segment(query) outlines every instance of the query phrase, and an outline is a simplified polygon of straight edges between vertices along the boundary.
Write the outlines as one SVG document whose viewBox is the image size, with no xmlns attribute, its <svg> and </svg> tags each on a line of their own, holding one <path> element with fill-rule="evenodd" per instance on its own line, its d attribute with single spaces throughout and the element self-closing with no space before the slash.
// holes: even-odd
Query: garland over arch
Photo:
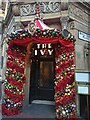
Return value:
<svg viewBox="0 0 90 120">
<path fill-rule="evenodd" d="M 50 43 L 57 44 L 55 50 L 55 59 L 56 63 L 55 68 L 56 73 L 55 76 L 55 81 L 54 79 L 55 84 L 54 88 L 55 90 L 55 94 L 56 112 L 56 116 L 58 119 L 67 118 L 76 118 L 76 106 L 75 97 L 76 93 L 75 86 L 74 71 L 75 67 L 74 62 L 74 44 L 75 40 L 73 36 L 67 39 L 63 37 L 60 31 L 55 29 L 48 30 L 44 30 L 36 29 L 35 33 L 33 35 L 27 30 L 20 30 L 10 34 L 8 40 L 7 60 L 6 79 L 4 84 L 5 86 L 4 92 L 5 92 L 4 102 L 2 106 L 3 114 L 10 115 L 14 115 L 20 113 L 22 109 L 24 97 L 25 83 L 26 79 L 24 69 L 25 71 L 25 61 L 28 43 L 29 44 L 33 42 L 34 43 L 46 43 L 46 44 Z"/>
</svg>

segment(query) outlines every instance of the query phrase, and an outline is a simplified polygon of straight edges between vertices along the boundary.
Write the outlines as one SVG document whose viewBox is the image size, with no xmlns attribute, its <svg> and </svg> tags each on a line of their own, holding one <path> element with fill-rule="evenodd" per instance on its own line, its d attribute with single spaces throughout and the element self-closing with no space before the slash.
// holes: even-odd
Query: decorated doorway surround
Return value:
<svg viewBox="0 0 90 120">
<path fill-rule="evenodd" d="M 55 83 L 54 87 L 55 91 L 55 95 L 56 113 L 56 118 L 60 119 L 67 118 L 76 118 L 76 106 L 75 97 L 76 93 L 75 86 L 74 71 L 75 67 L 74 62 L 74 43 L 75 41 L 74 36 L 73 36 L 68 32 L 69 35 L 71 35 L 66 38 L 62 35 L 62 32 L 56 29 L 54 29 L 50 28 L 43 23 L 43 22 L 38 19 L 36 19 L 35 23 L 30 23 L 29 26 L 29 30 L 24 30 L 24 29 L 16 31 L 15 32 L 10 34 L 8 38 L 8 39 L 7 61 L 6 78 L 4 85 L 5 86 L 4 91 L 5 92 L 4 101 L 2 106 L 3 114 L 10 116 L 20 113 L 22 110 L 23 103 L 25 94 L 25 87 L 26 80 L 25 71 L 25 67 L 27 56 L 27 55 L 31 55 L 29 56 L 32 57 L 32 51 L 33 53 L 32 47 L 34 43 L 47 44 L 52 43 L 50 44 L 55 44 L 55 79 L 52 81 Z"/>
</svg>

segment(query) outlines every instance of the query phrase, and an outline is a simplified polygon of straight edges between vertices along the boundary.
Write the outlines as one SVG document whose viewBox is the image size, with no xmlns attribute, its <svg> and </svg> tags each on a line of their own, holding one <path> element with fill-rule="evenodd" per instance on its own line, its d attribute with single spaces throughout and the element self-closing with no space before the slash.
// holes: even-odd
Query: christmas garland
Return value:
<svg viewBox="0 0 90 120">
<path fill-rule="evenodd" d="M 24 96 L 24 90 L 26 78 L 24 74 L 25 58 L 25 51 L 22 50 L 22 48 L 14 47 L 11 48 L 10 45 L 7 51 L 7 66 L 6 75 L 6 79 L 4 83 L 5 88 L 4 89 L 5 96 L 4 97 L 4 104 L 3 102 L 2 107 L 3 113 L 9 116 L 17 114 L 21 112 L 22 111 L 22 107 L 25 94 Z"/>
<path fill-rule="evenodd" d="M 56 114 L 57 118 L 61 119 L 64 118 L 71 119 L 76 118 L 76 109 L 75 98 L 76 92 L 75 88 L 74 73 L 74 67 L 75 69 L 74 60 L 74 48 L 65 48 L 64 46 L 58 45 L 58 47 L 56 49 L 56 58 L 55 56 L 56 62 L 56 66 L 55 71 L 56 69 L 55 85 L 55 94 L 56 110 Z"/>
<path fill-rule="evenodd" d="M 3 114 L 10 115 L 14 115 L 20 113 L 22 109 L 24 97 L 25 95 L 24 90 L 26 78 L 24 74 L 25 64 L 25 58 L 26 54 L 25 45 L 24 48 L 19 46 L 22 44 L 18 45 L 13 45 L 12 42 L 13 40 L 15 43 L 15 40 L 23 41 L 24 39 L 22 38 L 25 38 L 25 42 L 27 42 L 27 40 L 34 38 L 42 40 L 45 38 L 49 38 L 52 40 L 51 38 L 60 38 L 61 41 L 64 42 L 64 45 L 69 41 L 69 43 L 71 42 L 74 44 L 75 40 L 73 36 L 72 35 L 67 39 L 63 37 L 60 31 L 55 29 L 51 30 L 45 30 L 41 31 L 40 29 L 36 29 L 35 33 L 33 35 L 26 30 L 17 31 L 15 32 L 10 34 L 9 37 L 7 55 L 7 62 L 6 79 L 4 83 L 5 88 L 4 89 L 5 95 L 4 99 L 4 103 L 2 105 Z M 66 47 L 61 44 L 60 43 L 57 44 L 57 42 L 59 41 L 56 42 L 57 46 L 55 51 L 56 53 L 55 58 L 56 64 L 55 71 L 56 69 L 55 80 L 55 87 L 54 85 L 55 93 L 56 111 L 56 116 L 58 119 L 67 118 L 75 118 L 76 116 L 76 109 L 75 94 L 76 94 L 74 78 L 74 71 L 75 67 L 74 62 L 74 45 L 72 46 Z M 41 41 L 40 41 L 41 43 L 43 42 Z"/>
<path fill-rule="evenodd" d="M 73 35 L 69 32 L 67 33 L 69 34 L 67 38 L 66 38 L 63 36 L 61 31 L 57 29 L 45 30 L 40 30 L 39 28 L 37 29 L 36 29 L 35 33 L 32 35 L 28 30 L 24 30 L 23 28 L 23 30 L 19 30 L 14 32 L 9 35 L 8 39 L 10 40 L 21 39 L 22 41 L 22 38 L 39 38 L 37 39 L 42 38 L 60 38 L 58 37 L 62 38 L 67 41 L 74 42 L 76 41 Z"/>
</svg>

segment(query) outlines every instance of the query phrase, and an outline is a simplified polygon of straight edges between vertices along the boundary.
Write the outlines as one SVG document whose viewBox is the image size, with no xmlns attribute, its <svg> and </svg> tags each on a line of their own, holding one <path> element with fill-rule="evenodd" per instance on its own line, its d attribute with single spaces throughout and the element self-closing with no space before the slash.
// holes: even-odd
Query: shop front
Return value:
<svg viewBox="0 0 90 120">
<path fill-rule="evenodd" d="M 56 29 L 50 28 L 43 23 L 38 19 L 36 19 L 35 23 L 31 23 L 29 24 L 29 28 L 25 30 L 20 30 L 16 31 L 9 36 L 8 40 L 7 59 L 6 80 L 4 84 L 5 85 L 4 90 L 5 95 L 4 97 L 4 101 L 2 106 L 3 114 L 5 114 L 11 116 L 17 114 L 19 114 L 22 110 L 23 102 L 25 98 L 26 95 L 25 90 L 28 86 L 27 81 L 29 76 L 26 75 L 26 67 L 29 62 L 30 62 L 30 73 L 29 94 L 29 103 L 31 104 L 33 100 L 40 100 L 55 101 L 56 115 L 56 117 L 60 119 L 63 118 L 76 118 L 76 93 L 75 86 L 74 71 L 75 67 L 74 62 L 74 43 L 75 41 L 74 36 L 71 35 L 67 30 L 63 31 L 63 35 L 62 36 L 62 32 Z M 67 37 L 63 36 L 65 31 Z M 42 27 L 40 23 L 42 23 Z"/>
</svg>

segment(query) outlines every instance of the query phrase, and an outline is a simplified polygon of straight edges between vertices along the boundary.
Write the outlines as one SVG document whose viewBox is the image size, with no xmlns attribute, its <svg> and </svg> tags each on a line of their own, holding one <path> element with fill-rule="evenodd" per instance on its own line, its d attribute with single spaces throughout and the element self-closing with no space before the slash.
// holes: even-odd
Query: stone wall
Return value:
<svg viewBox="0 0 90 120">
<path fill-rule="evenodd" d="M 75 50 L 76 52 L 76 62 L 75 60 L 76 64 L 76 70 L 79 71 L 85 72 L 86 71 L 90 71 L 90 67 L 89 63 L 90 65 L 89 61 L 90 53 L 89 51 L 87 56 L 86 53 L 85 46 L 88 46 L 89 43 L 86 41 L 79 39 L 78 32 L 81 31 L 85 33 L 90 35 L 90 22 L 89 18 L 90 20 L 90 15 L 88 11 L 89 10 L 84 7 L 86 6 L 81 6 L 75 3 L 75 5 L 73 2 L 71 5 L 70 3 L 69 10 L 68 9 L 70 18 L 74 20 L 75 21 L 70 22 L 69 24 L 69 28 L 72 34 L 75 36 L 76 40 Z"/>
<path fill-rule="evenodd" d="M 49 0 L 46 1 L 48 2 L 47 7 L 49 7 L 48 9 L 50 9 L 49 11 L 49 12 L 45 13 L 43 12 L 41 16 L 42 16 L 44 22 L 49 26 L 53 28 L 56 28 L 61 29 L 61 18 L 66 17 L 68 17 L 69 18 L 67 22 L 68 23 L 67 28 L 75 37 L 76 38 L 75 51 L 76 57 L 75 55 L 76 71 L 81 72 L 90 72 L 90 49 L 89 50 L 89 54 L 87 57 L 86 55 L 84 47 L 89 44 L 88 42 L 81 40 L 78 37 L 78 31 L 82 31 L 88 34 L 90 34 L 90 15 L 87 13 L 89 13 L 85 6 L 81 6 L 76 3 L 67 4 L 59 5 L 64 9 L 57 9 L 61 11 L 53 12 L 50 7 L 49 5 L 50 3 L 48 1 L 51 1 Z M 24 7 L 28 8 L 28 4 L 27 6 L 28 1 L 26 0 L 26 3 L 19 3 L 12 6 L 13 17 L 9 19 L 10 15 L 9 13 L 7 17 L 8 19 L 8 21 L 5 21 L 7 26 L 5 30 L 7 31 L 5 32 L 4 30 L 5 35 L 7 33 L 9 34 L 14 31 L 17 27 L 17 25 L 19 29 L 21 26 L 22 25 L 26 27 L 31 20 L 34 20 L 35 16 L 35 14 L 29 14 L 27 13 L 30 13 L 30 11 L 28 12 L 27 9 L 23 8 L 25 13 L 25 10 L 27 12 L 25 16 L 21 15 L 20 10 L 21 6 L 26 6 Z M 30 104 L 29 103 L 29 92 L 30 74 L 30 68 L 28 64 L 27 67 L 27 72 L 26 70 L 28 77 L 27 82 L 27 86 L 28 86 L 25 93 L 27 93 L 25 99 L 24 105 Z M 6 50 L 7 46 L 4 42 L 3 47 L 3 52 L 2 54 L 4 58 L 3 70 L 2 71 L 3 80 L 5 79 L 5 75 L 6 63 L 5 65 L 6 59 Z M 32 2 L 33 3 L 34 2 L 33 0 L 28 3 L 30 6 L 30 2 Z M 79 98 L 77 98 L 78 104 L 79 105 Z M 47 8 L 44 5 L 45 9 Z M 44 3 L 42 4 L 45 4 L 45 0 Z M 12 1 L 16 2 L 14 0 Z M 58 4 L 57 2 L 56 6 Z M 50 13 L 50 10 L 52 11 Z M 54 3 L 53 3 L 52 4 L 56 4 Z M 79 107 L 77 108 L 80 109 Z M 89 47 L 90 48 L 90 44 Z"/>
</svg>

